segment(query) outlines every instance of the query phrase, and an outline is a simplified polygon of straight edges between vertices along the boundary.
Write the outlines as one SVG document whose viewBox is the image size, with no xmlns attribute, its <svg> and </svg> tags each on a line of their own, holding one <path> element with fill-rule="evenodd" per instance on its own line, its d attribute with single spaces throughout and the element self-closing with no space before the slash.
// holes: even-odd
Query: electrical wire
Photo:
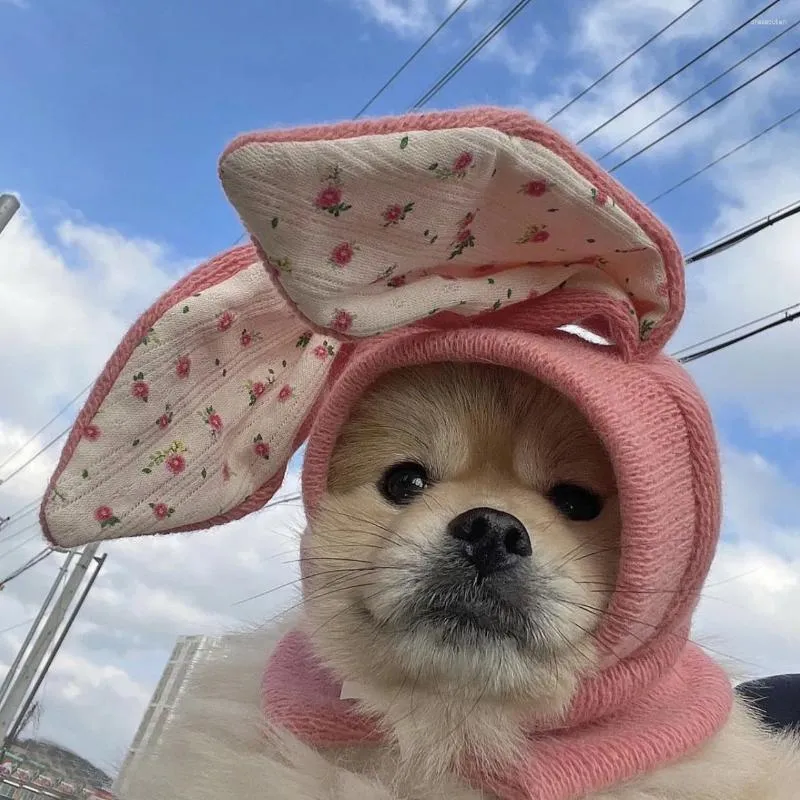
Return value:
<svg viewBox="0 0 800 800">
<path fill-rule="evenodd" d="M 800 113 L 800 107 L 799 107 L 773 124 L 764 129 L 746 141 L 737 146 L 711 161 L 703 167 L 649 200 L 646 205 L 651 205 L 689 182 L 754 142 L 763 136 L 792 119 Z"/>
<path fill-rule="evenodd" d="M 0 539 L 0 544 L 5 544 L 10 541 L 16 538 L 26 532 L 38 526 L 39 523 L 38 520 L 12 533 L 6 535 Z"/>
<path fill-rule="evenodd" d="M 92 381 L 79 392 L 63 407 L 46 423 L 21 446 L 3 460 L 0 464 L 0 471 L 18 455 L 22 452 L 46 430 L 54 421 L 60 417 L 84 394 L 92 387 L 93 383 Z"/>
<path fill-rule="evenodd" d="M 358 120 L 405 70 L 425 49 L 433 40 L 455 17 L 465 6 L 469 0 L 462 0 L 439 25 L 377 91 L 361 108 L 353 118 L 354 120 Z"/>
<path fill-rule="evenodd" d="M 559 109 L 546 120 L 549 123 L 561 114 L 584 96 L 643 50 L 700 4 L 704 0 L 697 0 L 693 4 L 647 40 L 635 50 L 619 62 Z"/>
<path fill-rule="evenodd" d="M 600 162 L 620 149 L 632 140 L 662 120 L 671 113 L 713 85 L 783 36 L 799 25 L 800 20 L 798 20 L 743 57 L 725 70 L 664 112 L 618 144 L 597 158 Z"/>
<path fill-rule="evenodd" d="M 781 0 L 773 0 L 771 2 L 715 42 L 682 66 L 663 79 L 657 84 L 601 124 L 577 141 L 579 146 L 612 123 L 629 110 L 651 95 L 670 81 L 685 71 L 748 25 L 755 19 L 761 16 Z"/>
<path fill-rule="evenodd" d="M 744 323 L 685 347 L 672 353 L 670 357 L 678 357 L 699 347 L 740 332 L 752 327 L 753 325 L 761 323 L 771 319 L 780 314 L 786 314 L 791 312 L 796 309 L 800 309 L 800 302 L 798 302 Z"/>
<path fill-rule="evenodd" d="M 677 132 L 686 126 L 768 73 L 795 55 L 800 51 L 800 46 L 792 51 L 724 95 L 680 123 L 672 129 L 651 142 L 630 156 L 624 159 L 608 170 L 609 173 L 613 173 Z"/>
<path fill-rule="evenodd" d="M 13 471 L 4 479 L 0 479 L 0 486 L 4 486 L 13 478 L 24 470 L 28 466 L 65 436 L 68 434 L 72 426 L 70 426 L 64 430 L 45 445 L 25 462 Z"/>
<path fill-rule="evenodd" d="M 717 254 L 737 245 L 768 227 L 791 217 L 800 212 L 800 201 L 797 201 L 751 223 L 717 240 L 686 257 L 685 264 L 695 263 Z"/>
<path fill-rule="evenodd" d="M 422 107 L 445 87 L 467 64 L 523 11 L 533 0 L 520 0 L 471 47 L 454 66 L 420 97 L 410 110 L 418 110 Z"/>
<path fill-rule="evenodd" d="M 40 538 L 40 533 L 37 532 L 20 543 L 13 548 L 0 555 L 0 560 L 8 556 L 17 551 L 29 543 L 35 540 Z"/>
<path fill-rule="evenodd" d="M 2 635 L 22 627 L 31 624 L 36 618 L 32 618 L 25 621 L 5 628 L 0 630 L 0 635 Z"/>
<path fill-rule="evenodd" d="M 36 555 L 23 565 L 0 581 L 0 586 L 5 586 L 11 581 L 20 576 L 40 563 L 50 556 L 53 552 L 52 548 L 46 547 Z"/>
<path fill-rule="evenodd" d="M 780 319 L 764 325 L 754 330 L 722 342 L 695 353 L 684 356 L 678 359 L 680 363 L 687 364 L 735 345 L 760 334 L 779 326 L 796 320 L 800 318 L 800 310 L 791 313 L 787 313 Z"/>
<path fill-rule="evenodd" d="M 0 531 L 2 531 L 3 527 L 16 521 L 20 518 L 26 516 L 34 510 L 40 501 L 38 498 L 34 500 L 30 501 L 20 508 L 13 512 L 6 518 L 4 522 L 0 523 Z"/>
</svg>

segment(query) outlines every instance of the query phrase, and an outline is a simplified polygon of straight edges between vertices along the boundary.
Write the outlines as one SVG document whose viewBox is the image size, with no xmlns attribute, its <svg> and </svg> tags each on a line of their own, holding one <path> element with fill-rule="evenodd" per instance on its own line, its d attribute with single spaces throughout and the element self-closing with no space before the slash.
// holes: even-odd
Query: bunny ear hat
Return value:
<svg viewBox="0 0 800 800">
<path fill-rule="evenodd" d="M 729 714 L 732 691 L 725 675 L 688 640 L 690 620 L 718 540 L 720 521 L 719 461 L 709 411 L 687 374 L 662 352 L 685 310 L 683 260 L 671 234 L 639 201 L 555 131 L 520 112 L 478 109 L 252 134 L 233 141 L 219 161 L 221 184 L 251 235 L 252 244 L 227 251 L 195 269 L 158 300 L 131 328 L 107 364 L 70 434 L 41 508 L 42 526 L 49 540 L 66 548 L 98 540 L 208 528 L 256 512 L 278 491 L 291 456 L 307 440 L 302 482 L 306 512 L 312 515 L 326 484 L 328 465 L 338 432 L 358 399 L 381 374 L 396 367 L 450 360 L 495 363 L 533 374 L 571 399 L 599 433 L 615 466 L 622 510 L 622 550 L 618 585 L 597 635 L 602 651 L 613 654 L 579 690 L 567 720 L 556 730 L 531 732 L 537 755 L 510 776 L 464 773 L 470 781 L 510 800 L 576 798 L 682 756 L 717 731 Z M 381 737 L 335 689 L 337 678 L 316 662 L 301 633 L 291 633 L 278 648 L 265 674 L 264 702 L 267 715 L 314 744 L 336 744 Z M 606 340 L 593 345 L 559 330 L 574 323 Z"/>
</svg>

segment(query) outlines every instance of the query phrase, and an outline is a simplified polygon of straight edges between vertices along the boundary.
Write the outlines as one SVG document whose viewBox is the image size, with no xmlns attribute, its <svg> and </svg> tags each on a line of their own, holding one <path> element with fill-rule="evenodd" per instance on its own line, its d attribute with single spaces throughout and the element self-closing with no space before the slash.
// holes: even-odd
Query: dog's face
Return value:
<svg viewBox="0 0 800 800">
<path fill-rule="evenodd" d="M 350 679 L 390 686 L 410 685 L 441 690 L 469 686 L 482 697 L 527 699 L 551 714 L 563 710 L 579 676 L 596 661 L 593 634 L 614 587 L 619 551 L 620 520 L 613 470 L 601 442 L 571 402 L 532 377 L 508 369 L 474 364 L 436 364 L 393 371 L 378 381 L 358 404 L 340 435 L 331 462 L 327 492 L 311 523 L 304 557 L 307 576 L 305 607 L 317 648 L 331 664 Z"/>
</svg>

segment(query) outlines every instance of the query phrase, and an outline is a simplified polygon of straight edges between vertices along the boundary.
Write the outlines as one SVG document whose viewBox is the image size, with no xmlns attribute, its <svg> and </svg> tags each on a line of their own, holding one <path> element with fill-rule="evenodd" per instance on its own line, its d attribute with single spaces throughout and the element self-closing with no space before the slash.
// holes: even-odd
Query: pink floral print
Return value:
<svg viewBox="0 0 800 800">
<path fill-rule="evenodd" d="M 214 410 L 213 406 L 208 406 L 200 415 L 203 420 L 210 430 L 212 437 L 216 437 L 223 429 L 223 421 L 219 413 Z"/>
<path fill-rule="evenodd" d="M 340 168 L 335 165 L 323 181 L 324 185 L 317 195 L 314 202 L 315 206 L 319 209 L 331 213 L 334 217 L 338 217 L 344 212 L 352 208 L 352 206 L 344 201 L 343 192 L 344 188 Z"/>
<path fill-rule="evenodd" d="M 335 351 L 334 347 L 327 342 L 327 340 L 321 344 L 316 346 L 312 352 L 316 358 L 322 361 L 326 360 L 334 355 Z"/>
<path fill-rule="evenodd" d="M 244 348 L 248 347 L 254 342 L 262 341 L 262 336 L 260 332 L 254 332 L 247 329 L 243 329 L 239 337 L 240 345 Z"/>
<path fill-rule="evenodd" d="M 541 197 L 552 187 L 552 183 L 543 179 L 534 179 L 522 185 L 517 193 L 521 193 L 531 197 Z"/>
<path fill-rule="evenodd" d="M 165 412 L 156 420 L 156 425 L 163 429 L 167 428 L 171 424 L 173 417 L 173 413 L 170 404 L 166 404 L 165 408 Z"/>
<path fill-rule="evenodd" d="M 94 519 L 100 523 L 101 529 L 118 524 L 120 522 L 119 518 L 115 516 L 113 510 L 108 506 L 103 505 L 97 508 L 94 513 Z"/>
<path fill-rule="evenodd" d="M 164 465 L 169 472 L 175 475 L 183 472 L 186 466 L 186 461 L 183 453 L 188 452 L 185 444 L 178 440 L 174 440 L 167 449 L 157 451 L 150 456 L 148 465 L 141 470 L 145 474 L 151 474 L 156 466 Z"/>
<path fill-rule="evenodd" d="M 266 381 L 248 381 L 246 385 L 249 396 L 249 406 L 253 406 L 257 401 L 266 391 L 268 387 L 274 380 L 274 378 L 270 378 Z"/>
<path fill-rule="evenodd" d="M 539 243 L 544 243 L 550 238 L 550 234 L 546 229 L 547 225 L 529 225 L 521 237 L 516 240 L 516 244 Z"/>
<path fill-rule="evenodd" d="M 95 441 L 100 438 L 101 433 L 100 428 L 93 424 L 88 424 L 83 427 L 83 437 L 90 441 Z"/>
<path fill-rule="evenodd" d="M 336 309 L 333 315 L 329 326 L 334 330 L 341 333 L 346 333 L 352 326 L 354 318 L 354 315 L 344 310 Z"/>
<path fill-rule="evenodd" d="M 150 503 L 149 505 L 152 510 L 154 515 L 159 521 L 169 517 L 174 513 L 175 509 L 164 503 Z"/>
<path fill-rule="evenodd" d="M 278 402 L 285 402 L 292 397 L 293 393 L 293 388 L 288 384 L 284 384 L 281 388 L 278 393 Z"/>
<path fill-rule="evenodd" d="M 297 348 L 305 349 L 308 345 L 312 337 L 312 331 L 306 331 L 299 337 L 296 343 Z"/>
<path fill-rule="evenodd" d="M 346 267 L 352 260 L 354 253 L 358 248 L 353 243 L 347 242 L 342 242 L 332 249 L 328 262 L 334 266 L 339 267 Z"/>
<path fill-rule="evenodd" d="M 456 178 L 459 179 L 466 177 L 468 170 L 474 167 L 474 157 L 471 152 L 465 151 L 457 156 L 449 166 L 440 164 L 435 162 L 428 166 L 428 170 L 434 172 L 437 178 L 444 179 Z"/>
<path fill-rule="evenodd" d="M 168 471 L 175 475 L 179 474 L 184 471 L 186 464 L 184 456 L 177 454 L 172 454 L 167 457 L 165 463 Z"/>
<path fill-rule="evenodd" d="M 382 212 L 383 227 L 387 227 L 398 224 L 406 219 L 406 215 L 413 211 L 415 202 L 408 202 L 403 205 L 395 204 L 389 206 Z"/>
<path fill-rule="evenodd" d="M 469 212 L 459 221 L 456 234 L 450 245 L 451 252 L 447 260 L 451 260 L 463 254 L 464 250 L 475 246 L 475 239 L 471 226 L 475 219 L 477 212 Z"/>
<path fill-rule="evenodd" d="M 133 383 L 131 389 L 132 396 L 146 402 L 148 401 L 150 388 L 148 383 L 144 379 L 144 374 L 141 372 L 137 372 L 133 377 Z"/>
<path fill-rule="evenodd" d="M 227 310 L 216 315 L 217 324 L 217 328 L 221 333 L 229 330 L 233 323 L 234 319 L 234 315 L 229 311 Z"/>
<path fill-rule="evenodd" d="M 263 440 L 262 434 L 259 433 L 254 437 L 253 442 L 254 443 L 253 448 L 256 455 L 261 459 L 268 460 L 270 456 L 270 448 L 268 443 Z"/>
<path fill-rule="evenodd" d="M 183 355 L 177 360 L 175 368 L 176 374 L 179 378 L 185 378 L 189 376 L 191 367 L 191 358 L 187 355 Z"/>
<path fill-rule="evenodd" d="M 397 288 L 406 285 L 407 281 L 407 275 L 395 275 L 387 282 L 387 286 L 391 288 Z"/>
</svg>

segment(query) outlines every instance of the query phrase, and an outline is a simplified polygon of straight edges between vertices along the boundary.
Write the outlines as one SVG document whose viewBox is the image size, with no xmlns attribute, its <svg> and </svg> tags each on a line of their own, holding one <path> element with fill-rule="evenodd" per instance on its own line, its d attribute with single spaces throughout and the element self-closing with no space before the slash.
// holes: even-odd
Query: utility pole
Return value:
<svg viewBox="0 0 800 800">
<path fill-rule="evenodd" d="M 7 225 L 20 208 L 20 203 L 17 197 L 13 195 L 4 193 L 0 195 L 0 235 Z"/>
<path fill-rule="evenodd" d="M 56 593 L 68 570 L 71 563 L 76 555 L 76 551 L 69 551 L 67 556 L 58 573 L 24 641 L 6 675 L 0 689 L 0 703 L 1 705 L 17 673 L 20 664 L 28 651 L 36 633 L 50 606 Z"/>
<path fill-rule="evenodd" d="M 99 548 L 99 543 L 93 543 L 84 548 L 55 603 L 18 675 L 0 704 L 0 743 L 5 747 L 8 736 L 24 706 L 26 698 L 51 645 L 55 639 L 88 569 Z"/>
<path fill-rule="evenodd" d="M 36 695 L 50 668 L 79 614 L 108 556 L 105 554 L 98 558 L 94 558 L 96 564 L 95 569 L 87 582 L 66 623 L 63 627 L 57 640 L 51 650 L 44 665 L 33 685 L 17 716 L 16 720 L 3 743 L 3 750 L 14 743 L 29 717 L 29 713 L 32 709 Z"/>
</svg>

